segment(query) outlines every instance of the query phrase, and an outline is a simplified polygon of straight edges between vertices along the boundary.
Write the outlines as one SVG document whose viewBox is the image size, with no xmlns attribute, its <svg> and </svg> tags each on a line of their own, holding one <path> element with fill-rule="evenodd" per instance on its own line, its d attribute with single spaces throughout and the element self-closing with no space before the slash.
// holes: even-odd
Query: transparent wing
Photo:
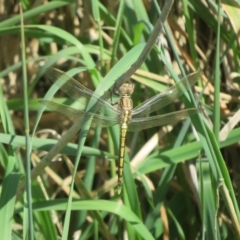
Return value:
<svg viewBox="0 0 240 240">
<path fill-rule="evenodd" d="M 51 101 L 40 100 L 39 102 L 43 105 L 52 110 L 61 113 L 65 114 L 65 115 L 74 120 L 78 120 L 80 124 L 81 122 L 82 124 L 83 120 L 89 117 L 93 117 L 92 124 L 93 126 L 97 126 L 106 127 L 112 126 L 116 124 L 119 124 L 119 120 L 118 115 L 112 116 L 113 117 L 107 116 L 105 116 L 89 112 L 86 112 L 81 110 L 75 109 L 71 107 Z"/>
<path fill-rule="evenodd" d="M 145 116 L 154 111 L 160 109 L 169 104 L 180 97 L 183 93 L 187 92 L 196 82 L 200 77 L 201 75 L 201 71 L 200 71 L 190 74 L 184 78 L 175 85 L 174 85 L 165 91 L 160 93 L 149 99 L 145 101 L 141 104 L 132 110 L 132 115 L 141 116 Z"/>
<path fill-rule="evenodd" d="M 85 87 L 76 80 L 65 73 L 57 69 L 51 68 L 46 70 L 46 74 L 51 80 L 54 83 L 71 98 L 76 100 L 80 102 L 82 104 L 87 105 L 88 101 L 92 98 L 96 100 L 97 104 L 96 109 L 98 110 L 102 110 L 102 108 L 106 108 L 110 111 L 114 113 L 118 113 L 119 111 L 118 109 L 114 107 L 106 101 L 110 96 L 110 92 L 106 92 L 103 96 L 100 96 L 96 94 L 92 91 Z M 81 101 L 81 98 L 84 98 L 84 101 Z"/>
<path fill-rule="evenodd" d="M 201 111 L 201 109 L 195 108 L 190 108 L 188 109 L 187 109 L 162 115 L 152 116 L 153 117 L 134 118 L 132 120 L 130 124 L 129 122 L 128 129 L 130 131 L 139 131 L 150 128 L 158 126 L 160 126 L 173 123 L 178 121 L 184 119 L 189 116 L 197 113 Z"/>
</svg>

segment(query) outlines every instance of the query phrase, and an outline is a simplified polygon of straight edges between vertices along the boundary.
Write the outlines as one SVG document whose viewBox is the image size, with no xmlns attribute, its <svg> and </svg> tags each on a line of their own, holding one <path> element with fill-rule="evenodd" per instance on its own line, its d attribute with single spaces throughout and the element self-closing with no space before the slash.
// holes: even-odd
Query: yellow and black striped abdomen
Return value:
<svg viewBox="0 0 240 240">
<path fill-rule="evenodd" d="M 119 154 L 118 172 L 118 194 L 120 194 L 122 190 L 123 178 L 123 170 L 124 162 L 125 148 L 126 136 L 128 127 L 129 115 L 129 111 L 126 111 L 122 120 L 122 123 L 120 127 L 120 137 Z"/>
</svg>

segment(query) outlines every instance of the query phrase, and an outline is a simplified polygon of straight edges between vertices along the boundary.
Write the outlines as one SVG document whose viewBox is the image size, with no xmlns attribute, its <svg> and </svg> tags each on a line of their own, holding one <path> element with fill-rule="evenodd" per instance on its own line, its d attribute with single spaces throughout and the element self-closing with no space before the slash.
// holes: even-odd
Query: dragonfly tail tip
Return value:
<svg viewBox="0 0 240 240">
<path fill-rule="evenodd" d="M 122 190 L 122 188 L 118 188 L 117 191 L 119 196 L 121 194 Z"/>
</svg>

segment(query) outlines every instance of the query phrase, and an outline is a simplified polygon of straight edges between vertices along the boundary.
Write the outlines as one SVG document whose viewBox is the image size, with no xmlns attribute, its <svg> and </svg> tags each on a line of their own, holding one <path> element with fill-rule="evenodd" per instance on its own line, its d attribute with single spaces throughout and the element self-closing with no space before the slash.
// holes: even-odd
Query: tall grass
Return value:
<svg viewBox="0 0 240 240">
<path fill-rule="evenodd" d="M 237 114 L 239 97 L 238 81 L 239 77 L 238 18 L 239 10 L 234 6 L 216 3 L 212 1 L 182 1 L 175 2 L 155 46 L 141 66 L 130 78 L 135 84 L 135 90 L 132 98 L 135 106 L 169 87 L 173 82 L 190 73 L 201 70 L 202 77 L 190 93 L 154 114 L 162 114 L 183 109 L 183 101 L 186 108 L 200 106 L 204 111 L 179 123 L 128 134 L 124 170 L 124 183 L 122 196 L 115 193 L 117 182 L 116 169 L 119 144 L 119 126 L 106 129 L 98 127 L 90 128 L 91 119 L 81 124 L 74 122 L 63 115 L 44 109 L 38 102 L 41 98 L 72 106 L 76 104 L 50 82 L 45 73 L 48 68 L 54 67 L 66 72 L 100 95 L 107 92 L 121 76 L 128 72 L 142 53 L 163 8 L 154 1 L 109 1 L 106 5 L 97 1 L 85 1 L 83 5 L 75 1 L 51 1 L 39 6 L 33 6 L 24 0 L 24 24 L 25 46 L 22 44 L 27 59 L 20 52 L 20 42 L 24 41 L 21 36 L 20 19 L 17 5 L 10 8 L 5 0 L 4 11 L 6 17 L 0 24 L 1 61 L 0 110 L 0 164 L 2 173 L 0 207 L 0 233 L 3 239 L 198 239 L 238 239 L 240 234 L 239 223 L 238 172 L 238 146 L 240 130 L 238 126 L 231 126 L 231 120 L 239 118 Z M 32 168 L 32 183 L 27 171 L 30 163 Z M 28 74 L 28 85 L 24 84 L 27 78 L 23 73 L 25 67 Z M 109 101 L 114 104 L 119 98 L 114 95 Z M 31 140 L 27 142 L 29 119 Z M 28 198 L 22 195 L 24 189 Z M 31 183 L 30 187 L 26 187 L 26 182 Z"/>
</svg>

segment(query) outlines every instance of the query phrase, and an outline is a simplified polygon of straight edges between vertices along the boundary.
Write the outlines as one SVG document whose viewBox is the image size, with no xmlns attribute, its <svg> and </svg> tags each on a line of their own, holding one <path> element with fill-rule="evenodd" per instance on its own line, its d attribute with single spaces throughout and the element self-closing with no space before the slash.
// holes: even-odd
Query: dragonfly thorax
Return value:
<svg viewBox="0 0 240 240">
<path fill-rule="evenodd" d="M 120 100 L 119 101 L 119 109 L 122 113 L 123 115 L 126 111 L 131 112 L 133 108 L 133 103 L 131 98 L 129 97 L 131 96 L 121 96 Z"/>
<path fill-rule="evenodd" d="M 118 107 L 121 112 L 120 121 L 122 124 L 126 124 L 130 122 L 131 120 L 133 105 L 133 104 L 131 97 L 132 92 L 133 94 L 134 88 L 134 84 L 130 83 L 125 83 L 120 87 L 119 91 L 120 93 L 120 98 L 119 102 Z"/>
<path fill-rule="evenodd" d="M 128 83 L 124 83 L 119 89 L 120 96 L 119 105 L 118 104 L 119 109 L 122 113 L 124 116 L 124 114 L 131 115 L 131 112 L 133 108 L 133 103 L 131 97 L 132 94 L 134 90 L 134 84 L 130 82 L 126 82 Z"/>
</svg>

